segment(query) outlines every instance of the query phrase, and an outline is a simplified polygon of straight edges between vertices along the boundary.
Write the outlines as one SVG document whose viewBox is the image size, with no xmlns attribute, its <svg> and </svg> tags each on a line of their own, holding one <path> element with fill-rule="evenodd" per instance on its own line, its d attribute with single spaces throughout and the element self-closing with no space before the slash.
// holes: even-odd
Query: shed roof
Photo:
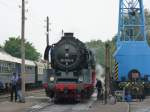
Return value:
<svg viewBox="0 0 150 112">
<path fill-rule="evenodd" d="M 6 61 L 10 62 L 19 63 L 21 64 L 21 59 L 16 57 L 14 57 L 7 53 L 3 51 L 0 51 L 0 61 Z M 26 65 L 35 66 L 35 65 L 34 61 L 29 60 L 25 60 L 25 63 Z"/>
</svg>

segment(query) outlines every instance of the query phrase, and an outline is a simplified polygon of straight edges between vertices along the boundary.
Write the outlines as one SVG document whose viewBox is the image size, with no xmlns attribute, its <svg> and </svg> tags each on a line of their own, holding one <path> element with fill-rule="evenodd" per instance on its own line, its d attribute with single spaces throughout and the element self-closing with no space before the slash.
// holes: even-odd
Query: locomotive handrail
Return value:
<svg viewBox="0 0 150 112">
<path fill-rule="evenodd" d="M 52 46 L 48 45 L 45 50 L 44 54 L 44 58 L 45 60 L 49 60 L 49 51 L 51 50 Z"/>
</svg>

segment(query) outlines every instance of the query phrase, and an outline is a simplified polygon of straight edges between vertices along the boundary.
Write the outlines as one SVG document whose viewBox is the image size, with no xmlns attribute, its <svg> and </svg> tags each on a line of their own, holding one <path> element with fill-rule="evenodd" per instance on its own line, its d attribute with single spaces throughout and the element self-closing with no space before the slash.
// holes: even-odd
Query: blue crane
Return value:
<svg viewBox="0 0 150 112">
<path fill-rule="evenodd" d="M 116 48 L 117 48 L 114 54 L 114 58 L 116 62 L 115 67 L 114 75 L 114 79 L 117 81 L 125 81 L 129 80 L 130 77 L 139 77 L 143 80 L 146 81 L 150 81 L 150 47 L 148 46 L 146 34 L 145 18 L 144 11 L 143 0 L 120 0 L 119 3 L 119 16 L 118 31 L 117 35 Z M 129 76 L 132 75 L 134 76 Z M 138 76 L 137 74 L 138 72 Z"/>
</svg>

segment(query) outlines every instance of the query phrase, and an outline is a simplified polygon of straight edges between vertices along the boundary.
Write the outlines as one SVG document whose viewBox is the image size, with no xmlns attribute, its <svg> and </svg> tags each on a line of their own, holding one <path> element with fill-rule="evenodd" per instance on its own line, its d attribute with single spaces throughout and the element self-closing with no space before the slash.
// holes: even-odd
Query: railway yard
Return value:
<svg viewBox="0 0 150 112">
<path fill-rule="evenodd" d="M 43 89 L 37 89 L 39 90 L 29 91 L 26 94 L 26 103 L 10 102 L 10 98 L 5 96 L 8 96 L 6 95 L 0 96 L 0 112 L 150 112 L 150 97 L 148 97 L 142 102 L 129 102 L 131 103 L 123 102 L 117 102 L 117 103 L 112 105 L 108 103 L 109 104 L 104 105 L 101 100 L 99 101 L 96 100 L 96 94 L 95 94 L 88 100 L 83 102 L 77 103 L 63 102 L 56 104 L 54 104 L 54 102 L 49 101 L 49 98 L 45 96 L 45 93 Z"/>
<path fill-rule="evenodd" d="M 25 32 L 26 8 L 27 0 L 21 0 L 22 5 L 20 6 L 22 15 L 21 20 L 21 38 L 10 37 L 9 40 L 5 40 L 4 46 L 0 46 L 0 112 L 150 112 L 150 31 L 150 10 L 144 8 L 146 0 L 118 0 L 119 4 L 118 5 L 119 12 L 118 17 L 118 33 L 113 36 L 112 40 L 103 41 L 101 40 L 92 40 L 89 42 L 85 42 L 77 35 L 73 32 L 64 32 L 63 29 L 58 41 L 50 43 L 49 36 L 50 27 L 49 16 L 46 17 L 46 44 L 44 44 L 44 48 L 42 54 L 38 53 L 32 44 L 25 39 Z M 7 6 L 5 3 L 0 2 L 0 4 Z M 63 0 L 67 3 L 67 0 Z M 76 1 L 78 0 L 71 0 Z"/>
<path fill-rule="evenodd" d="M 17 112 L 15 111 L 22 112 L 93 112 L 95 108 L 94 104 L 95 105 L 103 106 L 102 102 L 96 102 L 96 96 L 94 96 L 89 100 L 79 103 L 73 103 L 67 102 L 69 103 L 64 102 L 59 104 L 54 104 L 53 102 L 49 102 L 49 98 L 45 97 L 45 94 L 43 90 L 35 90 L 37 91 L 29 92 L 27 94 L 26 101 L 25 105 L 24 103 L 22 104 L 14 102 L 9 102 L 10 99 L 8 98 L 3 99 L 3 102 L 0 102 L 0 112 L 10 112 L 11 109 L 11 112 Z M 106 108 L 104 108 L 104 111 L 106 112 Z M 100 109 L 96 108 L 99 109 L 94 111 L 96 112 Z M 9 106 L 9 108 L 5 108 L 8 106 Z M 103 112 L 102 110 L 98 112 Z M 125 103 L 126 107 L 128 106 Z"/>
</svg>

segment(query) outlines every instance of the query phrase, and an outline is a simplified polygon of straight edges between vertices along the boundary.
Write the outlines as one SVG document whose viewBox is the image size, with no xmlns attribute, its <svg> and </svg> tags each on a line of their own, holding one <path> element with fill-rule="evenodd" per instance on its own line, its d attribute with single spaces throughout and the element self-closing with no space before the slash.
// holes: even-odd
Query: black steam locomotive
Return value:
<svg viewBox="0 0 150 112">
<path fill-rule="evenodd" d="M 52 98 L 54 97 L 56 101 L 57 100 L 63 98 L 80 100 L 85 98 L 89 98 L 93 92 L 95 80 L 95 60 L 93 52 L 86 47 L 84 43 L 74 37 L 73 38 L 73 33 L 66 33 L 62 36 L 61 40 L 51 46 L 47 46 L 44 57 L 46 61 L 47 59 L 51 64 L 52 69 L 47 70 L 47 74 L 45 83 L 44 84 L 45 89 L 48 96 Z"/>
</svg>

